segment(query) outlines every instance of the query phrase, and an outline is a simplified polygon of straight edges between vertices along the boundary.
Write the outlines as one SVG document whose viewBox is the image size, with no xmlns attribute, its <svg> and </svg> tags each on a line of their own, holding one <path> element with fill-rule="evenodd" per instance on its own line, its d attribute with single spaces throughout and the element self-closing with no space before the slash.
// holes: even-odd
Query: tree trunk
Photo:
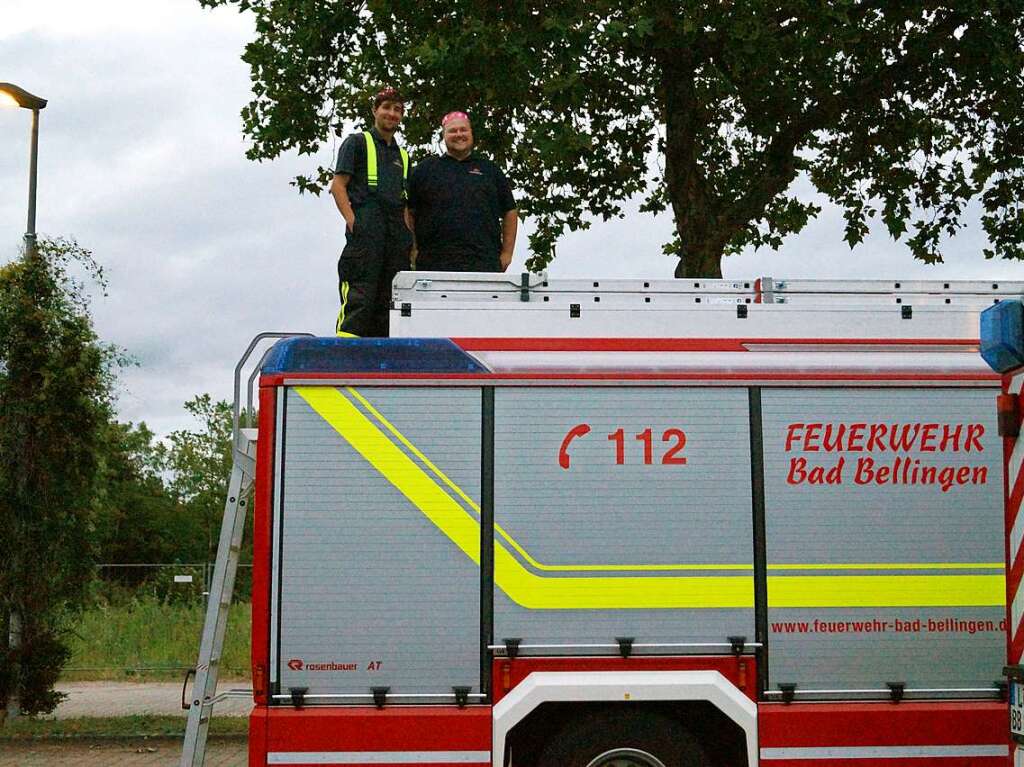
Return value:
<svg viewBox="0 0 1024 767">
<path fill-rule="evenodd" d="M 675 278 L 707 278 L 718 279 L 722 278 L 721 263 L 724 248 L 714 242 L 696 243 L 694 247 L 684 248 L 674 272 Z"/>
<path fill-rule="evenodd" d="M 6 722 L 14 721 L 20 714 L 20 664 L 17 657 L 21 647 L 21 637 L 22 631 L 20 614 L 16 609 L 12 609 L 9 615 L 9 631 L 7 644 L 10 655 L 13 659 L 12 664 L 6 709 Z"/>
<path fill-rule="evenodd" d="M 697 63 L 692 55 L 685 51 L 667 49 L 657 57 L 661 72 L 661 92 L 666 129 L 665 144 L 665 179 L 674 217 L 680 252 L 675 274 L 676 278 L 721 278 L 721 259 L 728 237 L 721 229 L 713 197 L 708 193 L 706 181 L 699 162 L 697 141 L 698 129 L 709 117 L 694 93 L 693 74 Z"/>
</svg>

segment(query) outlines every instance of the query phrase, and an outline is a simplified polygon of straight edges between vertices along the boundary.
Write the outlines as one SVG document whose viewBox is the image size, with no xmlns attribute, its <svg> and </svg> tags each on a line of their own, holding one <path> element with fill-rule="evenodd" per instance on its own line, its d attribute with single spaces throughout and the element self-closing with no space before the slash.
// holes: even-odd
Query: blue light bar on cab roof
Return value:
<svg viewBox="0 0 1024 767">
<path fill-rule="evenodd" d="M 981 355 L 993 370 L 1002 373 L 1024 366 L 1024 305 L 1018 300 L 1005 300 L 991 306 L 981 313 L 980 326 Z"/>
<path fill-rule="evenodd" d="M 448 339 L 298 337 L 278 341 L 270 350 L 261 368 L 262 374 L 293 373 L 428 373 L 445 374 L 488 373 L 486 368 Z"/>
</svg>

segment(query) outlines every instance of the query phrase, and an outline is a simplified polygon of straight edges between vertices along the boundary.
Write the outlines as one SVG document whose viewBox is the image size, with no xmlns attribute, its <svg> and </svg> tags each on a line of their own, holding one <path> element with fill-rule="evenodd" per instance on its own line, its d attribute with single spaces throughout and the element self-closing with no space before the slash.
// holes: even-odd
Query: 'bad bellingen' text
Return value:
<svg viewBox="0 0 1024 767">
<path fill-rule="evenodd" d="M 792 485 L 839 485 L 849 481 L 858 485 L 933 485 L 946 492 L 957 486 L 986 484 L 988 467 L 962 463 L 956 466 L 948 461 L 955 454 L 979 454 L 985 451 L 981 440 L 986 430 L 981 423 L 819 423 L 790 423 L 786 430 L 785 453 L 828 454 L 835 457 L 823 463 L 809 464 L 809 456 L 799 455 L 790 457 L 787 482 Z M 948 459 L 940 464 L 929 461 L 927 453 Z"/>
</svg>

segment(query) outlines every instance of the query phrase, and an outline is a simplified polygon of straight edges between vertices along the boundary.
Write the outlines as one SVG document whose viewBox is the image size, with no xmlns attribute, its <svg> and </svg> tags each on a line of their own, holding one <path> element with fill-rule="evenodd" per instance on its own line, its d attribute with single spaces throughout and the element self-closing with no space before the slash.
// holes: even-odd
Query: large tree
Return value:
<svg viewBox="0 0 1024 767">
<path fill-rule="evenodd" d="M 199 430 L 181 429 L 169 434 L 170 447 L 168 465 L 172 472 L 169 488 L 177 496 L 204 536 L 203 544 L 200 550 L 202 561 L 214 562 L 225 500 L 226 487 L 231 471 L 232 405 L 226 401 L 214 401 L 209 394 L 197 395 L 184 404 L 185 409 L 199 424 Z"/>
<path fill-rule="evenodd" d="M 85 601 L 87 587 L 94 577 L 92 521 L 98 497 L 99 461 L 104 430 L 110 418 L 113 372 L 120 358 L 114 349 L 100 344 L 93 330 L 82 285 L 69 275 L 68 266 L 84 267 L 102 283 L 102 276 L 88 252 L 69 240 L 29 241 L 25 257 L 0 268 L 0 546 L 0 697 L 8 714 L 50 712 L 60 698 L 52 688 L 68 655 L 66 636 Z"/>
<path fill-rule="evenodd" d="M 197 516 L 189 513 L 168 488 L 164 476 L 168 469 L 167 448 L 154 437 L 145 423 L 138 424 L 111 422 L 105 428 L 101 453 L 101 488 L 95 521 L 97 556 L 101 562 L 110 564 L 192 562 L 203 561 L 206 549 L 205 530 Z M 133 587 L 146 580 L 159 580 L 160 573 L 155 569 L 120 567 L 100 571 L 107 579 Z"/>
<path fill-rule="evenodd" d="M 171 472 L 170 490 L 178 499 L 191 522 L 203 534 L 202 547 L 197 553 L 203 560 L 212 564 L 216 557 L 219 531 L 223 522 L 227 483 L 231 475 L 233 425 L 232 404 L 224 400 L 214 401 L 209 394 L 200 394 L 184 404 L 185 409 L 198 423 L 198 428 L 177 430 L 169 435 L 170 446 L 167 465 Z M 249 564 L 252 560 L 252 516 L 248 514 L 240 558 L 244 566 L 235 588 L 236 596 L 249 596 L 251 585 Z M 245 422 L 247 412 L 244 407 L 240 417 Z"/>
<path fill-rule="evenodd" d="M 235 5 L 255 16 L 256 36 L 242 57 L 251 67 L 254 98 L 242 112 L 252 160 L 270 159 L 288 150 L 321 157 L 326 137 L 366 118 L 371 95 L 382 83 L 395 84 L 412 99 L 404 132 L 407 143 L 423 150 L 436 140 L 439 117 L 454 107 L 471 111 L 480 146 L 506 165 L 521 194 L 521 210 L 533 219 L 531 268 L 549 263 L 560 234 L 623 214 L 625 200 L 639 196 L 647 213 L 672 208 L 676 236 L 664 249 L 679 257 L 676 276 L 719 276 L 721 257 L 750 245 L 775 247 L 817 215 L 820 207 L 794 194 L 794 181 L 803 176 L 844 211 L 849 246 L 861 242 L 874 216 L 924 262 L 940 261 L 943 239 L 963 226 L 967 203 L 978 200 L 990 257 L 1023 258 L 1024 162 L 1024 4 L 1019 0 L 640 0 L 560 0 L 497 2 L 489 0 L 198 0 L 205 6 Z M 320 190 L 330 170 L 322 166 L 295 181 L 301 190 Z"/>
</svg>

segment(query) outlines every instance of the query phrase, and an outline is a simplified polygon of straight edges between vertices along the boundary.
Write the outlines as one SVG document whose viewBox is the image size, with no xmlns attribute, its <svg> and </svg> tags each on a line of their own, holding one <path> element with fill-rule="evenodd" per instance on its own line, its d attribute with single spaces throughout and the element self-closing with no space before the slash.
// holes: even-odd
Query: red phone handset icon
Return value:
<svg viewBox="0 0 1024 767">
<path fill-rule="evenodd" d="M 568 448 L 571 442 L 575 439 L 584 436 L 592 430 L 588 424 L 579 424 L 568 431 L 561 444 L 558 457 L 559 465 L 564 469 L 569 469 L 570 465 L 570 458 L 568 452 Z"/>
</svg>

